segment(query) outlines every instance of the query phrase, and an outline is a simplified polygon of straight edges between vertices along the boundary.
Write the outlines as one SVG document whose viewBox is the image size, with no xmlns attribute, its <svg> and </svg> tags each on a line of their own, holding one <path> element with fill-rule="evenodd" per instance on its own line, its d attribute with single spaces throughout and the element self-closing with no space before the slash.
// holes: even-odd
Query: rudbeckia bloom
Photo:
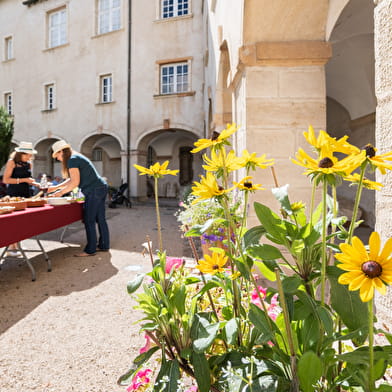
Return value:
<svg viewBox="0 0 392 392">
<path fill-rule="evenodd" d="M 360 298 L 364 303 L 372 299 L 374 295 L 374 289 L 377 289 L 382 295 L 386 295 L 386 285 L 392 284 L 392 260 L 391 256 L 392 250 L 392 237 L 387 241 L 380 253 L 380 237 L 377 232 L 373 232 L 369 239 L 369 253 L 366 249 L 361 240 L 357 237 L 353 237 L 352 244 L 342 244 L 339 246 L 342 253 L 336 254 L 335 258 L 343 264 L 336 265 L 341 269 L 348 271 L 340 276 L 338 280 L 339 284 L 348 284 L 351 291 L 360 290 Z"/>
<path fill-rule="evenodd" d="M 231 172 L 236 170 L 240 168 L 239 159 L 235 154 L 234 151 L 230 151 L 227 155 L 225 149 L 223 149 L 216 152 L 213 149 L 211 152 L 211 159 L 206 155 L 202 156 L 207 165 L 203 165 L 203 168 L 208 171 L 216 172 L 218 177 L 222 175 L 224 171 Z"/>
<path fill-rule="evenodd" d="M 325 156 L 321 155 L 319 160 L 316 160 L 309 156 L 301 147 L 295 157 L 299 160 L 297 161 L 292 158 L 292 162 L 296 164 L 308 168 L 304 174 L 310 175 L 313 174 L 328 174 L 347 175 L 349 174 L 360 165 L 364 154 L 362 153 L 355 155 L 351 155 L 340 160 L 330 154 Z"/>
<path fill-rule="evenodd" d="M 371 190 L 380 190 L 383 186 L 383 184 L 381 183 L 369 180 L 370 179 L 363 178 L 363 180 L 362 182 L 364 187 Z M 347 176 L 344 178 L 342 178 L 346 181 L 348 181 L 352 183 L 353 184 L 359 184 L 360 179 L 360 175 L 357 173 L 353 173 L 355 174 Z"/>
<path fill-rule="evenodd" d="M 201 176 L 201 182 L 194 182 L 195 186 L 192 187 L 192 194 L 198 197 L 192 201 L 192 204 L 196 204 L 199 200 L 209 199 L 218 196 L 220 196 L 232 189 L 225 190 L 223 187 L 219 186 L 214 175 L 210 172 L 207 172 L 205 177 Z"/>
<path fill-rule="evenodd" d="M 251 182 L 252 177 L 250 176 L 248 176 L 244 178 L 239 182 L 233 182 L 234 185 L 239 189 L 247 191 L 253 192 L 257 190 L 263 190 L 262 185 L 260 184 L 255 184 Z"/>
<path fill-rule="evenodd" d="M 249 170 L 250 169 L 255 170 L 257 166 L 263 169 L 274 164 L 274 160 L 272 159 L 266 159 L 266 155 L 264 153 L 262 156 L 258 157 L 257 158 L 256 153 L 249 154 L 248 150 L 243 150 L 242 157 L 239 158 L 239 162 L 242 168 L 243 167 L 244 167 Z"/>
<path fill-rule="evenodd" d="M 352 154 L 356 154 L 360 152 L 359 148 L 356 147 L 347 142 L 348 136 L 345 136 L 337 140 L 329 135 L 326 131 L 320 130 L 317 138 L 316 138 L 313 126 L 309 126 L 308 131 L 303 133 L 304 136 L 308 143 L 314 147 L 323 155 L 328 154 L 332 154 L 335 152 L 340 152 L 348 155 Z"/>
<path fill-rule="evenodd" d="M 197 147 L 190 152 L 195 153 L 207 148 L 211 147 L 212 149 L 216 149 L 223 145 L 229 145 L 229 142 L 227 140 L 231 135 L 237 131 L 237 128 L 235 124 L 228 124 L 226 129 L 224 129 L 220 134 L 215 131 L 210 139 L 200 139 L 193 144 Z"/>
<path fill-rule="evenodd" d="M 366 153 L 366 158 L 372 166 L 378 168 L 382 174 L 386 174 L 386 169 L 391 170 L 392 170 L 392 163 L 388 163 L 384 161 L 392 161 L 392 151 L 380 155 L 376 155 L 377 149 L 370 144 L 367 144 L 364 149 Z"/>
<path fill-rule="evenodd" d="M 211 257 L 205 253 L 204 258 L 205 259 L 199 260 L 199 265 L 195 268 L 197 268 L 203 273 L 207 273 L 213 275 L 219 272 L 224 272 L 224 267 L 228 260 L 228 257 L 223 254 L 224 253 L 219 253 L 213 252 Z"/>
<path fill-rule="evenodd" d="M 164 176 L 165 175 L 176 175 L 180 171 L 178 170 L 168 170 L 167 167 L 169 163 L 169 161 L 165 161 L 161 166 L 159 162 L 157 162 L 153 165 L 152 165 L 148 168 L 135 164 L 134 163 L 134 167 L 140 172 L 140 175 L 148 175 L 156 178 L 160 178 Z"/>
</svg>

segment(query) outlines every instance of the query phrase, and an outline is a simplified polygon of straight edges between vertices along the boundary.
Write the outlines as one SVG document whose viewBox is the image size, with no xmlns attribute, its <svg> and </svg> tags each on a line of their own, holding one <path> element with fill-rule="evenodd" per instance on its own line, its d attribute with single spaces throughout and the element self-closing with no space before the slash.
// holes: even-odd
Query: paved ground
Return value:
<svg viewBox="0 0 392 392">
<path fill-rule="evenodd" d="M 135 322 L 140 319 L 140 313 L 133 308 L 135 303 L 126 291 L 126 285 L 137 273 L 150 271 L 150 258 L 141 254 L 142 242 L 146 242 L 146 234 L 150 235 L 153 242 L 153 249 L 157 248 L 155 210 L 153 206 L 138 206 L 131 209 L 121 208 L 107 210 L 113 249 L 108 253 L 100 253 L 93 257 L 74 258 L 73 254 L 81 251 L 79 245 L 84 241 L 84 230 L 81 224 L 76 224 L 66 232 L 65 243 L 58 242 L 62 230 L 57 230 L 42 236 L 44 246 L 48 250 L 53 266 L 53 272 L 46 272 L 46 263 L 41 255 L 34 255 L 32 260 L 37 272 L 37 281 L 32 283 L 30 269 L 22 262 L 7 260 L 0 272 L 0 392 L 7 392 L 91 392 L 109 392 L 125 391 L 124 387 L 116 386 L 116 380 L 127 369 L 140 348 L 144 345 L 144 341 Z M 174 213 L 178 207 L 171 205 L 161 209 L 164 247 L 170 256 L 190 255 L 186 240 L 182 239 Z M 33 247 L 35 243 L 29 240 L 25 242 L 28 247 Z"/>
</svg>

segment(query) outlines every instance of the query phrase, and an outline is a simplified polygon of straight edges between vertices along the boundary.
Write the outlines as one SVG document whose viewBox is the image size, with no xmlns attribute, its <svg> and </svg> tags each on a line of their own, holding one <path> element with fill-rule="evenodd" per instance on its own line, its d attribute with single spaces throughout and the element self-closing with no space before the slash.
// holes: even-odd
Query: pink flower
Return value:
<svg viewBox="0 0 392 392">
<path fill-rule="evenodd" d="M 147 352 L 151 347 L 151 340 L 148 334 L 145 334 L 146 343 L 144 347 L 143 347 L 139 350 L 139 354 L 141 354 Z"/>
<path fill-rule="evenodd" d="M 173 268 L 178 268 L 182 266 L 184 262 L 184 260 L 180 258 L 168 257 L 166 257 L 166 264 L 165 271 L 167 274 L 170 273 Z"/>
<path fill-rule="evenodd" d="M 198 390 L 199 389 L 195 386 L 192 386 L 185 391 L 186 392 L 197 392 Z"/>
<path fill-rule="evenodd" d="M 150 378 L 147 377 L 148 374 L 152 372 L 152 370 L 150 369 L 146 369 L 138 372 L 134 377 L 131 384 L 127 389 L 128 392 L 137 391 L 140 386 L 147 385 L 150 383 Z"/>
<path fill-rule="evenodd" d="M 276 321 L 277 316 L 281 313 L 282 310 L 279 305 L 278 298 L 278 294 L 274 294 L 271 300 L 270 304 L 266 302 L 264 302 L 268 315 L 272 320 Z M 254 289 L 251 296 L 252 300 L 252 303 L 259 307 L 263 309 L 263 308 L 258 295 L 256 289 Z M 258 286 L 258 290 L 260 293 L 261 299 L 264 300 L 267 291 L 264 287 Z"/>
</svg>

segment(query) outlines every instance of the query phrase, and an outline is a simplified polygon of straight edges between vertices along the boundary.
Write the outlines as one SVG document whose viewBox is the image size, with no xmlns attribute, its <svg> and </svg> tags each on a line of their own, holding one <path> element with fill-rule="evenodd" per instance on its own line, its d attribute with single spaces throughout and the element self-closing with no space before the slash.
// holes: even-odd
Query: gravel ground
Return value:
<svg viewBox="0 0 392 392">
<path fill-rule="evenodd" d="M 0 273 L 0 392 L 114 392 L 127 390 L 116 385 L 117 378 L 127 370 L 133 359 L 145 342 L 135 322 L 140 319 L 141 314 L 133 308 L 135 303 L 126 291 L 126 285 L 137 273 L 150 271 L 150 258 L 142 255 L 142 243 L 146 241 L 146 234 L 150 235 L 153 242 L 153 249 L 157 248 L 155 210 L 153 206 L 137 206 L 130 209 L 124 208 L 108 209 L 108 220 L 111 232 L 112 248 L 109 253 L 99 253 L 94 257 L 74 258 L 73 254 L 79 252 L 85 236 L 81 223 L 75 224 L 67 231 L 64 244 L 59 242 L 62 229 L 41 236 L 44 246 L 51 258 L 53 269 L 50 273 L 46 271 L 46 262 L 40 254 L 30 254 L 37 273 L 37 280 L 32 283 L 30 270 L 22 261 L 6 260 Z M 176 209 L 175 205 L 161 208 L 164 247 L 170 256 L 191 255 L 186 241 L 182 239 L 174 213 Z M 33 240 L 26 240 L 23 247 L 36 248 Z"/>
</svg>

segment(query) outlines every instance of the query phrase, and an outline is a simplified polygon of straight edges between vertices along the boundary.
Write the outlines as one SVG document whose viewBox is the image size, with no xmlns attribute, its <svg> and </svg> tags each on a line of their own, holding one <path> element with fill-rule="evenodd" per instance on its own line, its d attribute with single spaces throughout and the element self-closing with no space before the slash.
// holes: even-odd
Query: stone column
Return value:
<svg viewBox="0 0 392 392">
<path fill-rule="evenodd" d="M 258 155 L 266 153 L 269 158 L 274 158 L 276 176 L 279 186 L 290 184 L 289 192 L 292 203 L 301 200 L 309 205 L 311 194 L 311 180 L 302 174 L 305 169 L 292 163 L 289 159 L 294 157 L 299 147 L 309 150 L 302 133 L 308 130 L 308 126 L 312 125 L 316 131 L 326 128 L 326 90 L 324 65 L 331 56 L 331 49 L 328 43 L 320 41 L 295 41 L 293 42 L 261 42 L 241 48 L 240 57 L 242 63 L 241 94 L 237 94 L 237 108 L 243 107 L 244 112 L 241 124 L 246 125 L 246 134 L 239 143 L 240 147 L 247 148 L 249 152 L 257 152 Z M 255 195 L 254 200 L 278 209 L 278 204 L 269 190 L 275 186 L 270 169 L 256 171 L 254 182 L 263 184 L 267 190 Z M 256 223 L 256 217 L 250 215 L 250 226 Z M 246 102 L 238 102 L 239 98 Z"/>
<path fill-rule="evenodd" d="M 376 119 L 376 145 L 379 153 L 387 152 L 392 150 L 392 38 L 392 0 L 375 0 L 376 7 L 374 12 L 375 20 L 374 29 L 375 27 L 375 83 L 377 100 Z M 390 172 L 383 176 L 377 173 L 377 181 L 381 182 L 385 185 L 381 190 L 376 193 L 376 229 L 381 235 L 383 243 L 392 236 L 392 173 Z M 392 308 L 392 291 L 390 287 L 387 296 L 376 296 L 377 317 L 390 326 L 392 322 L 391 310 Z"/>
</svg>

